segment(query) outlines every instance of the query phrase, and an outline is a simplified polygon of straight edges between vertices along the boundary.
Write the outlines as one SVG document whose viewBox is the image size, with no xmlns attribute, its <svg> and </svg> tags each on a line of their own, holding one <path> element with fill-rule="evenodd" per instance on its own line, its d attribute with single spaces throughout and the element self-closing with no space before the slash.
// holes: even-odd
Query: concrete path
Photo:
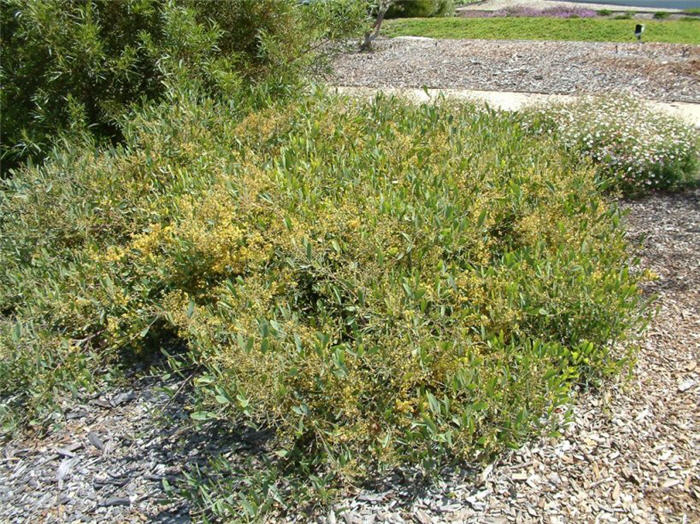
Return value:
<svg viewBox="0 0 700 524">
<path fill-rule="evenodd" d="M 417 102 L 428 102 L 442 95 L 448 98 L 483 102 L 495 108 L 507 110 L 516 110 L 526 106 L 539 105 L 561 102 L 567 102 L 575 100 L 577 96 L 534 93 L 483 91 L 460 89 L 431 89 L 409 88 L 373 88 L 334 86 L 330 88 L 340 94 L 346 94 L 351 96 L 370 97 L 380 92 L 406 97 Z M 649 105 L 663 112 L 680 118 L 700 129 L 700 104 L 677 102 L 662 102 L 646 100 Z"/>
</svg>

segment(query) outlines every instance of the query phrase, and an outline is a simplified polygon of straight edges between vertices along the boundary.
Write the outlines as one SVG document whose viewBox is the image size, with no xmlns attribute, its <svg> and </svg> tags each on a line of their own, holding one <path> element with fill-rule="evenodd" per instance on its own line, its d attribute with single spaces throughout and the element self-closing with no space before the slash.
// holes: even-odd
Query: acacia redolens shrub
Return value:
<svg viewBox="0 0 700 524">
<path fill-rule="evenodd" d="M 602 198 L 590 168 L 574 164 L 555 144 L 528 136 L 513 116 L 480 110 L 468 105 L 414 105 L 395 99 L 356 102 L 319 96 L 235 120 L 223 106 L 207 100 L 157 108 L 133 120 L 125 130 L 125 145 L 100 152 L 76 149 L 56 152 L 43 167 L 23 170 L 4 185 L 0 210 L 0 282 L 2 394 L 28 409 L 59 391 L 22 391 L 42 386 L 36 375 L 48 376 L 52 388 L 65 387 L 45 361 L 60 360 L 63 381 L 72 368 L 80 384 L 94 367 L 116 362 L 124 351 L 138 356 L 178 341 L 204 372 L 194 381 L 200 400 L 194 419 L 218 418 L 274 429 L 276 455 L 315 471 L 331 471 L 343 481 L 395 465 L 472 459 L 515 444 L 540 427 L 546 415 L 567 398 L 573 383 L 596 379 L 617 368 L 625 344 L 643 322 L 642 301 L 617 210 Z"/>
</svg>

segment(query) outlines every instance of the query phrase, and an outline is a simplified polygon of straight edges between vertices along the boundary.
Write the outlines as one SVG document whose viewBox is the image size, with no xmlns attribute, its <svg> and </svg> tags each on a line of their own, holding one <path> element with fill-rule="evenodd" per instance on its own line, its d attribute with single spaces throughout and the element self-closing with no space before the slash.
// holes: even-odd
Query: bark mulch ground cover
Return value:
<svg viewBox="0 0 700 524">
<path fill-rule="evenodd" d="M 479 90 L 563 94 L 595 94 L 621 92 L 654 100 L 700 103 L 700 46 L 653 43 L 618 43 L 546 41 L 472 40 L 452 40 L 401 37 L 376 41 L 375 52 L 366 53 L 354 51 L 339 56 L 334 63 L 334 72 L 329 79 L 330 84 L 341 86 L 376 87 L 458 88 Z"/>
</svg>

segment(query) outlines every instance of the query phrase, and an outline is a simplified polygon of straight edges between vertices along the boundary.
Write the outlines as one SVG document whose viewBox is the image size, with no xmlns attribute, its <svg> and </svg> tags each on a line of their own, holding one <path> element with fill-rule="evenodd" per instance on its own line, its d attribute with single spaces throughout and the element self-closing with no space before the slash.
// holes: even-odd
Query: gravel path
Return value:
<svg viewBox="0 0 700 524">
<path fill-rule="evenodd" d="M 316 521 L 325 523 L 428 522 L 700 522 L 700 421 L 698 405 L 700 390 L 700 189 L 674 195 L 661 195 L 623 204 L 630 212 L 626 220 L 630 236 L 635 242 L 647 235 L 641 255 L 643 265 L 660 275 L 647 291 L 659 295 L 660 312 L 644 340 L 631 381 L 614 384 L 602 392 L 582 393 L 575 402 L 573 420 L 559 440 L 542 439 L 509 453 L 483 471 L 448 473 L 436 487 L 423 492 L 409 480 L 390 479 L 384 489 L 356 493 Z M 217 452 L 243 461 L 249 436 L 210 428 L 193 432 L 182 407 L 187 381 L 163 383 L 154 379 L 142 379 L 123 389 L 84 399 L 69 410 L 67 425 L 40 438 L 4 443 L 0 451 L 0 522 L 188 522 L 191 518 L 187 502 L 166 499 L 162 480 L 172 481 Z M 181 393 L 172 401 L 162 388 Z"/>
<path fill-rule="evenodd" d="M 580 97 L 568 95 L 476 90 L 454 89 L 402 88 L 339 87 L 335 86 L 332 90 L 339 94 L 370 99 L 380 93 L 406 98 L 417 103 L 430 103 L 443 97 L 448 99 L 488 104 L 492 108 L 510 111 L 517 111 L 529 106 L 546 106 L 552 104 L 572 103 Z M 646 104 L 655 111 L 662 112 L 680 119 L 700 130 L 700 104 L 681 102 L 662 102 L 645 100 Z"/>
<path fill-rule="evenodd" d="M 654 100 L 700 103 L 700 46 L 655 43 L 631 44 L 619 43 L 479 40 L 446 40 L 403 37 L 376 41 L 375 52 L 367 53 L 353 52 L 341 55 L 334 61 L 334 72 L 329 79 L 330 83 L 341 86 L 457 88 L 480 90 L 564 94 L 598 94 L 619 91 Z"/>
</svg>

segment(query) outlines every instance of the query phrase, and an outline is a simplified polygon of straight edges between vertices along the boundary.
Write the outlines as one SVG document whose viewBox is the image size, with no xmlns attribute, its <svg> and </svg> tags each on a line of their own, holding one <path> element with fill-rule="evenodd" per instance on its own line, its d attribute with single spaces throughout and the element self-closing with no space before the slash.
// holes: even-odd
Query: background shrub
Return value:
<svg viewBox="0 0 700 524">
<path fill-rule="evenodd" d="M 410 17 L 425 17 L 450 16 L 454 14 L 455 5 L 453 0 L 396 0 L 387 12 L 387 18 Z"/>
<path fill-rule="evenodd" d="M 210 96 L 222 95 L 240 99 L 241 92 L 255 88 L 269 97 L 281 96 L 296 85 L 296 80 L 322 55 L 320 41 L 345 35 L 358 29 L 366 14 L 360 4 L 352 0 L 336 0 L 304 6 L 293 0 L 231 0 L 223 2 L 196 0 L 5 0 L 0 5 L 0 20 L 3 29 L 0 44 L 0 76 L 3 86 L 1 97 L 3 135 L 0 150 L 3 173 L 28 157 L 42 158 L 54 136 L 72 126 L 88 129 L 97 136 L 112 140 L 119 139 L 119 127 L 116 122 L 132 104 L 159 97 L 171 90 L 201 88 Z"/>
<path fill-rule="evenodd" d="M 90 142 L 54 151 L 44 166 L 22 170 L 4 184 L 0 206 L 0 392 L 14 411 L 35 418 L 69 388 L 87 385 L 92 372 L 118 363 L 125 353 L 143 358 L 166 347 L 187 347 L 186 358 L 203 371 L 194 382 L 199 400 L 193 419 L 218 418 L 273 430 L 270 447 L 281 467 L 345 483 L 402 463 L 430 467 L 446 461 L 484 457 L 535 432 L 555 407 L 567 399 L 572 384 L 593 380 L 617 368 L 624 353 L 614 353 L 643 322 L 642 302 L 616 209 L 601 198 L 592 171 L 563 154 L 555 142 L 528 135 L 514 116 L 452 105 L 413 105 L 396 99 L 356 102 L 319 95 L 243 117 L 219 101 L 190 99 L 149 108 L 124 125 L 124 145 L 97 152 Z M 229 496 L 218 510 L 237 512 Z"/>
<path fill-rule="evenodd" d="M 632 194 L 655 189 L 667 189 L 677 187 L 694 179 L 697 175 L 699 147 L 697 131 L 689 124 L 650 108 L 642 102 L 628 97 L 618 96 L 614 98 L 598 98 L 590 97 L 574 103 L 561 104 L 524 112 L 526 124 L 536 135 L 554 135 L 571 154 L 591 159 L 598 168 L 602 176 L 614 186 Z"/>
</svg>

